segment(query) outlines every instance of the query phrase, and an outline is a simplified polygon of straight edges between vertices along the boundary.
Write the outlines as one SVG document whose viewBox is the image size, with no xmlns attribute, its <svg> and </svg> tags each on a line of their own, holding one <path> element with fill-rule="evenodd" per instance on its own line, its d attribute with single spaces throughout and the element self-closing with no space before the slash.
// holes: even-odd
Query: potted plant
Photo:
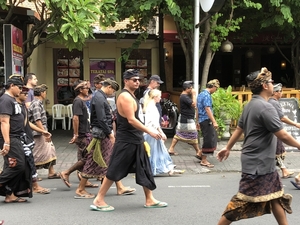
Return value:
<svg viewBox="0 0 300 225">
<path fill-rule="evenodd" d="M 212 93 L 213 105 L 213 110 L 215 119 L 219 126 L 218 133 L 218 138 L 222 138 L 227 139 L 230 137 L 230 132 L 229 134 L 230 127 L 233 122 L 238 120 L 242 112 L 242 106 L 240 102 L 238 101 L 237 96 L 232 94 L 232 88 L 233 87 L 229 86 L 226 89 L 222 88 L 218 88 L 218 89 L 213 95 Z"/>
</svg>

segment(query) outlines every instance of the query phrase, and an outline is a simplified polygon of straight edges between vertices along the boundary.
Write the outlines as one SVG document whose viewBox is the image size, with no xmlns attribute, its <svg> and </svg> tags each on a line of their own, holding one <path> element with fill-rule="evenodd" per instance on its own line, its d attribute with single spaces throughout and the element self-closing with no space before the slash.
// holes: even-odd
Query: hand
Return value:
<svg viewBox="0 0 300 225">
<path fill-rule="evenodd" d="M 157 131 L 153 131 L 151 130 L 148 134 L 152 137 L 156 139 L 157 140 L 162 138 L 162 135 Z"/>
<path fill-rule="evenodd" d="M 161 133 L 162 136 L 162 140 L 165 141 L 167 140 L 167 136 L 163 133 Z"/>
<path fill-rule="evenodd" d="M 10 146 L 6 145 L 3 145 L 3 148 L 0 152 L 1 155 L 3 156 L 7 155 L 10 149 Z"/>
<path fill-rule="evenodd" d="M 216 156 L 218 161 L 222 162 L 222 161 L 227 159 L 230 153 L 230 150 L 229 150 L 225 148 L 224 148 L 218 152 Z"/>
<path fill-rule="evenodd" d="M 295 127 L 300 128 L 300 123 L 296 123 L 295 126 Z"/>
<path fill-rule="evenodd" d="M 217 122 L 214 122 L 213 125 L 215 129 L 218 129 L 219 126 L 218 126 Z"/>
<path fill-rule="evenodd" d="M 78 135 L 74 135 L 73 137 L 69 142 L 69 144 L 72 144 L 76 142 L 78 137 Z"/>
<path fill-rule="evenodd" d="M 44 136 L 46 142 L 51 142 L 51 140 L 52 142 L 51 137 L 48 137 Z"/>
<path fill-rule="evenodd" d="M 196 122 L 196 128 L 198 132 L 200 129 L 200 124 Z"/>
<path fill-rule="evenodd" d="M 109 135 L 109 138 L 112 144 L 113 146 L 115 142 L 115 137 L 113 133 Z"/>
<path fill-rule="evenodd" d="M 8 151 L 6 149 L 2 149 L 1 151 L 0 149 L 0 155 L 4 156 L 8 154 Z"/>
<path fill-rule="evenodd" d="M 50 132 L 46 131 L 44 131 L 43 134 L 43 136 L 47 138 L 51 138 L 52 136 L 52 134 Z"/>
</svg>

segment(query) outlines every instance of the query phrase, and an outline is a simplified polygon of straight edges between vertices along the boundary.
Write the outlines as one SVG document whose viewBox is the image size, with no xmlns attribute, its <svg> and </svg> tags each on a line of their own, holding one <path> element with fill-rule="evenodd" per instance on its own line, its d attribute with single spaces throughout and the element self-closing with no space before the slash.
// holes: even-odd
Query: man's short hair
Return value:
<svg viewBox="0 0 300 225">
<path fill-rule="evenodd" d="M 103 74 L 98 74 L 94 77 L 93 82 L 95 84 L 93 85 L 98 84 L 104 81 L 105 79 L 105 75 Z"/>
<path fill-rule="evenodd" d="M 36 73 L 27 73 L 24 78 L 24 84 L 27 85 L 29 79 L 32 79 L 35 74 Z"/>
<path fill-rule="evenodd" d="M 48 89 L 47 85 L 43 84 L 39 85 L 33 88 L 34 96 L 40 96 L 42 92 L 44 92 Z"/>
</svg>

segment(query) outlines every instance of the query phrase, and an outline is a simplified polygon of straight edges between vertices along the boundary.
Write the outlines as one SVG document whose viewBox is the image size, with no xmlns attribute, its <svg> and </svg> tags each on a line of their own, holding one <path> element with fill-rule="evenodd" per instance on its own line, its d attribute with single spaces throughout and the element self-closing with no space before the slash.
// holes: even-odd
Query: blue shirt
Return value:
<svg viewBox="0 0 300 225">
<path fill-rule="evenodd" d="M 205 107 L 210 107 L 210 108 L 213 114 L 212 100 L 211 95 L 209 91 L 205 89 L 198 95 L 197 99 L 197 103 L 198 113 L 199 123 L 200 123 L 208 119 L 210 119 L 209 118 L 205 110 Z"/>
</svg>

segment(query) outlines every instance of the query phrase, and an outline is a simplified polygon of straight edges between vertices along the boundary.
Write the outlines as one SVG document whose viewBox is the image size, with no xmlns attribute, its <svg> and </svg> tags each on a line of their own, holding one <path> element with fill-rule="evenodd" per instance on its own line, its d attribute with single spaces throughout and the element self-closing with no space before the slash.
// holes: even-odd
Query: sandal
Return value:
<svg viewBox="0 0 300 225">
<path fill-rule="evenodd" d="M 214 165 L 208 162 L 209 163 L 201 163 L 200 161 L 200 165 L 203 166 L 210 168 L 213 168 L 214 166 Z"/>
<path fill-rule="evenodd" d="M 44 194 L 48 194 L 52 191 L 49 190 L 51 189 L 43 188 L 39 190 L 33 190 L 33 193 Z"/>
<path fill-rule="evenodd" d="M 48 179 L 60 179 L 61 178 L 59 173 L 56 173 L 52 175 L 48 175 Z"/>
<path fill-rule="evenodd" d="M 87 188 L 97 188 L 100 186 L 98 184 L 94 184 L 90 182 L 87 182 L 85 186 Z"/>
<path fill-rule="evenodd" d="M 168 152 L 170 156 L 177 156 L 179 154 L 176 152 Z"/>
<path fill-rule="evenodd" d="M 16 198 L 16 199 L 8 201 L 5 200 L 4 202 L 7 203 L 23 203 L 27 202 L 27 200 L 19 197 Z"/>
</svg>

